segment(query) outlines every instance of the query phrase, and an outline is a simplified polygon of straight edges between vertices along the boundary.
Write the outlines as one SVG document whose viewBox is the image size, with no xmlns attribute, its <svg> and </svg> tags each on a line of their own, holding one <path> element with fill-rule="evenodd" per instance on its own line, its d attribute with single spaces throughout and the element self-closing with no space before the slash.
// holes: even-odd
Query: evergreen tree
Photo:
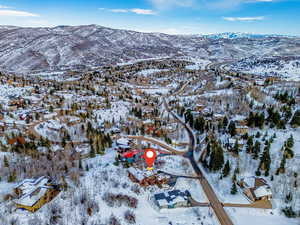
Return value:
<svg viewBox="0 0 300 225">
<path fill-rule="evenodd" d="M 290 136 L 287 141 L 286 144 L 287 147 L 289 148 L 293 148 L 294 144 L 294 140 L 293 135 L 290 135 Z"/>
<path fill-rule="evenodd" d="M 96 155 L 95 150 L 93 144 L 93 143 L 89 146 L 91 146 L 90 154 L 90 158 L 94 158 Z"/>
<path fill-rule="evenodd" d="M 231 189 L 231 194 L 234 195 L 237 193 L 237 188 L 235 182 L 233 182 Z"/>
<path fill-rule="evenodd" d="M 228 127 L 228 131 L 231 136 L 235 136 L 236 134 L 236 129 L 235 122 L 233 122 L 231 121 Z"/>
<path fill-rule="evenodd" d="M 255 143 L 253 150 L 253 159 L 257 159 L 258 158 L 258 154 L 260 151 L 260 147 L 261 145 L 259 141 L 257 140 Z"/>
<path fill-rule="evenodd" d="M 237 156 L 239 153 L 239 148 L 238 141 L 236 138 L 235 143 L 233 149 L 233 154 L 234 152 Z"/>
<path fill-rule="evenodd" d="M 226 116 L 225 116 L 223 120 L 223 128 L 226 128 L 228 124 L 228 120 Z"/>
<path fill-rule="evenodd" d="M 227 177 L 229 175 L 231 167 L 230 169 L 230 165 L 229 160 L 227 160 L 224 167 L 222 172 L 223 176 L 223 177 Z"/>
<path fill-rule="evenodd" d="M 13 172 L 11 172 L 8 178 L 8 182 L 11 183 L 15 182 L 17 177 L 15 169 Z"/>
<path fill-rule="evenodd" d="M 223 149 L 222 148 L 219 144 L 215 143 L 212 146 L 212 151 L 210 155 L 210 158 L 209 167 L 211 171 L 217 171 L 221 169 L 223 167 L 224 161 Z"/>
<path fill-rule="evenodd" d="M 259 168 L 265 171 L 269 171 L 270 169 L 271 160 L 269 151 L 270 149 L 270 145 L 266 145 L 268 146 L 265 146 L 264 151 L 260 159 L 261 160 L 260 163 Z"/>
<path fill-rule="evenodd" d="M 204 132 L 205 122 L 204 118 L 202 117 L 198 117 L 195 121 L 194 127 L 196 130 L 201 132 L 202 133 Z"/>
<path fill-rule="evenodd" d="M 82 159 L 80 157 L 79 162 L 79 169 L 82 170 L 83 168 L 82 163 Z"/>
<path fill-rule="evenodd" d="M 249 136 L 247 141 L 246 152 L 248 153 L 252 153 L 253 151 L 253 136 Z"/>
<path fill-rule="evenodd" d="M 3 160 L 4 162 L 4 167 L 9 167 L 9 163 L 7 157 L 5 155 Z"/>
</svg>

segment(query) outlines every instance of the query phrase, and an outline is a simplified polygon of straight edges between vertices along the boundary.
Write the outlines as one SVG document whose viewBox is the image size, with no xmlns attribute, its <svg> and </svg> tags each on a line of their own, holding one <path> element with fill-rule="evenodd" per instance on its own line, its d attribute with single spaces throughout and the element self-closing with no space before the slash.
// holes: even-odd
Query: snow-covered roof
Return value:
<svg viewBox="0 0 300 225">
<path fill-rule="evenodd" d="M 118 139 L 116 143 L 118 144 L 116 145 L 128 146 L 129 144 L 129 140 L 126 138 L 121 138 L 119 139 Z"/>
<path fill-rule="evenodd" d="M 47 187 L 40 187 L 38 188 L 37 188 L 31 193 L 27 195 L 22 196 L 22 197 L 14 202 L 17 204 L 28 206 L 32 206 L 40 199 L 44 196 L 48 189 Z"/>
<path fill-rule="evenodd" d="M 257 198 L 259 198 L 265 196 L 272 195 L 272 193 L 270 187 L 266 185 L 262 186 L 261 186 L 254 190 L 254 193 Z"/>
<path fill-rule="evenodd" d="M 55 129 L 58 130 L 62 128 L 63 126 L 56 120 L 48 120 L 47 123 L 47 127 L 51 129 Z"/>
<path fill-rule="evenodd" d="M 22 191 L 22 196 L 14 202 L 21 205 L 30 206 L 34 205 L 42 196 L 44 196 L 47 191 L 50 187 L 48 186 L 47 185 L 49 181 L 50 180 L 46 177 L 43 176 L 36 179 L 26 179 L 24 180 L 15 187 L 19 189 Z"/>
<path fill-rule="evenodd" d="M 255 185 L 255 177 L 253 176 L 251 177 L 245 177 L 243 180 L 246 186 L 250 188 L 250 187 L 254 187 Z"/>
<path fill-rule="evenodd" d="M 236 128 L 243 129 L 248 129 L 248 126 L 236 126 Z"/>
<path fill-rule="evenodd" d="M 232 119 L 234 121 L 241 121 L 246 119 L 246 116 L 240 115 L 236 114 L 238 115 L 234 115 Z"/>
<path fill-rule="evenodd" d="M 181 202 L 186 202 L 191 195 L 190 194 L 187 190 L 183 192 L 184 191 L 177 190 L 173 190 L 168 192 L 155 194 L 154 197 L 160 206 L 166 205 L 173 204 Z"/>
</svg>

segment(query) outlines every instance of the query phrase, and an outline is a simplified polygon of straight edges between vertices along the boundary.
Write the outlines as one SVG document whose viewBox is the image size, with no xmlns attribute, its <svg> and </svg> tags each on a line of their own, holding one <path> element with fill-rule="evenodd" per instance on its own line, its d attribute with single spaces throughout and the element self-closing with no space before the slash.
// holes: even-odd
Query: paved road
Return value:
<svg viewBox="0 0 300 225">
<path fill-rule="evenodd" d="M 268 209 L 272 209 L 272 205 L 270 201 L 268 200 L 260 200 L 262 201 L 257 201 L 253 203 L 249 204 L 243 204 L 227 203 L 223 203 L 224 207 L 234 207 L 251 208 L 255 208 Z"/>
<path fill-rule="evenodd" d="M 170 110 L 166 101 L 164 97 L 163 99 L 164 105 L 167 111 L 180 123 L 184 126 L 188 133 L 190 141 L 189 148 L 189 149 L 186 155 L 188 159 L 189 159 L 194 170 L 199 177 L 199 180 L 204 192 L 205 192 L 206 196 L 209 201 L 212 208 L 221 225 L 233 225 L 233 223 L 223 207 L 223 205 L 219 200 L 213 189 L 198 166 L 194 158 L 195 143 L 195 139 L 194 134 L 191 128 L 183 121 L 173 112 Z"/>
</svg>

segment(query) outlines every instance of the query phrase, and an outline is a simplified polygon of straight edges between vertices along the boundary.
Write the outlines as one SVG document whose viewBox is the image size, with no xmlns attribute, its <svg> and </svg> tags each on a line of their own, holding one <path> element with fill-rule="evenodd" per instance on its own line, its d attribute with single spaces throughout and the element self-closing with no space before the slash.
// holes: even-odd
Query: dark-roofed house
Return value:
<svg viewBox="0 0 300 225">
<path fill-rule="evenodd" d="M 167 192 L 155 194 L 152 199 L 153 199 L 154 204 L 160 209 L 174 208 L 181 207 L 187 207 L 191 205 L 191 194 L 187 190 L 183 192 L 184 191 L 177 190 L 173 190 Z"/>
</svg>

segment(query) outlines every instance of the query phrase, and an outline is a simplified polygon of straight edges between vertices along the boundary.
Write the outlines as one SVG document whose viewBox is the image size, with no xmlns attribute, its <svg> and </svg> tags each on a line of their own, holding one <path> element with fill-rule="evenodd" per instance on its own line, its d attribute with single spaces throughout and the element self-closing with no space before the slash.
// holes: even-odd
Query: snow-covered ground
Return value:
<svg viewBox="0 0 300 225">
<path fill-rule="evenodd" d="M 205 69 L 205 65 L 206 66 L 212 62 L 210 61 L 205 59 L 201 59 L 196 58 L 192 59 L 189 59 L 195 64 L 186 66 L 186 69 L 190 70 L 194 70 Z"/>
<path fill-rule="evenodd" d="M 278 58 L 262 59 L 256 59 L 251 58 L 247 59 L 244 59 L 232 65 L 224 68 L 231 70 L 234 70 L 246 73 L 261 75 L 265 76 L 266 75 L 270 75 L 275 76 L 282 77 L 287 80 L 296 81 L 300 81 L 300 60 L 298 59 L 288 59 L 286 60 Z"/>
<path fill-rule="evenodd" d="M 66 131 L 70 136 L 70 140 L 74 141 L 75 142 L 82 142 L 87 140 L 86 136 L 83 134 L 82 129 L 82 125 L 77 117 L 72 117 L 74 123 L 72 126 L 68 126 L 67 124 L 62 121 L 58 119 L 54 119 L 48 120 L 39 124 L 34 127 L 35 131 L 41 136 L 50 140 L 54 142 L 58 142 L 62 141 L 64 131 Z"/>
<path fill-rule="evenodd" d="M 0 103 L 7 105 L 10 100 L 11 99 L 25 96 L 29 94 L 31 92 L 32 88 L 33 87 L 15 87 L 11 85 L 7 84 L 3 85 L 0 85 Z"/>
<path fill-rule="evenodd" d="M 150 198 L 153 194 L 163 191 L 155 187 L 144 189 L 139 187 L 131 182 L 127 177 L 127 170 L 119 166 L 114 166 L 115 150 L 107 150 L 107 154 L 91 159 L 87 159 L 83 161 L 84 167 L 89 164 L 89 171 L 86 171 L 84 176 L 80 178 L 80 185 L 76 186 L 70 185 L 67 191 L 60 193 L 53 201 L 42 208 L 34 214 L 24 211 L 19 210 L 10 212 L 6 211 L 5 204 L 0 202 L 0 217 L 4 222 L 9 221 L 13 218 L 17 218 L 18 222 L 23 225 L 28 225 L 35 221 L 35 224 L 42 224 L 50 220 L 53 216 L 53 208 L 57 209 L 62 218 L 58 220 L 66 225 L 79 224 L 84 220 L 89 224 L 109 224 L 109 219 L 112 215 L 122 224 L 128 224 L 124 218 L 126 211 L 130 210 L 136 216 L 136 224 L 143 225 L 163 224 L 190 225 L 196 225 L 200 224 L 207 225 L 216 225 L 218 224 L 213 217 L 212 211 L 208 208 L 190 208 L 174 209 L 157 211 L 152 205 Z M 199 183 L 193 180 L 182 179 L 180 178 L 175 187 L 179 189 L 188 189 L 193 197 L 199 201 L 206 201 L 203 197 Z M 107 193 L 116 194 L 122 194 L 137 199 L 138 203 L 136 208 L 132 208 L 128 207 L 124 204 L 119 205 L 115 201 L 110 204 L 103 199 Z M 91 216 L 88 216 L 86 210 L 90 205 L 93 210 Z M 6 187 L 6 183 L 0 181 L 0 187 Z M 173 159 L 168 159 L 170 165 Z"/>
<path fill-rule="evenodd" d="M 141 91 L 146 93 L 147 94 L 151 94 L 149 95 L 154 94 L 167 94 L 169 92 L 169 88 L 150 88 L 148 89 L 141 89 Z"/>
<path fill-rule="evenodd" d="M 168 71 L 168 69 L 148 69 L 140 71 L 137 73 L 137 75 L 148 76 L 153 74 L 156 73 L 164 71 Z"/>
<path fill-rule="evenodd" d="M 94 114 L 97 119 L 98 123 L 100 124 L 106 121 L 112 122 L 113 121 L 117 122 L 121 120 L 121 119 L 125 119 L 129 112 L 129 103 L 123 101 L 120 101 L 116 102 L 112 102 L 111 104 L 111 108 L 109 109 L 94 110 Z"/>
</svg>

